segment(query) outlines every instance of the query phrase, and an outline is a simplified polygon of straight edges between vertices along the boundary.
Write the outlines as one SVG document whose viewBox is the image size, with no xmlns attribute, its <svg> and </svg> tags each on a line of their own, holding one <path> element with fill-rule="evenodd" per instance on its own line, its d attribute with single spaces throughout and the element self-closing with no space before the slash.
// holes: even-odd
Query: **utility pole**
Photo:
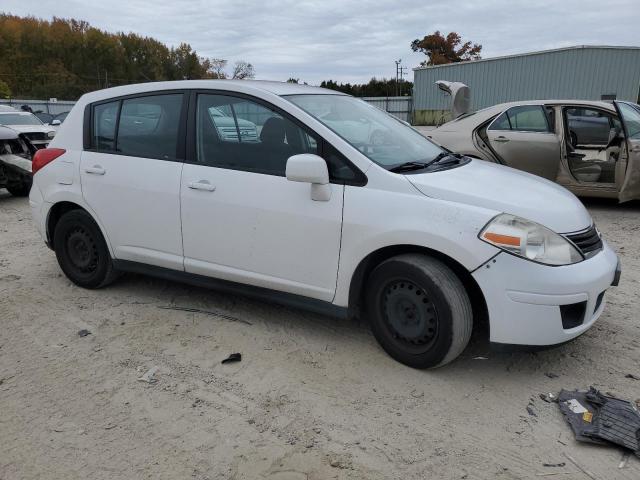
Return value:
<svg viewBox="0 0 640 480">
<path fill-rule="evenodd" d="M 401 82 L 403 82 L 404 76 L 408 75 L 406 73 L 407 67 L 401 66 L 402 59 L 398 59 L 400 60 L 395 61 L 396 67 L 396 96 L 401 96 L 402 94 Z"/>
</svg>

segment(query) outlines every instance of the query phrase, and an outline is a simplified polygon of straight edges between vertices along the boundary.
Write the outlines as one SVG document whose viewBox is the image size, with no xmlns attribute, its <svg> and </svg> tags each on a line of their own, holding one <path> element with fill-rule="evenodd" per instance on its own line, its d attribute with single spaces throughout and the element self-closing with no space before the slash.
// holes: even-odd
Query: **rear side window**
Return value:
<svg viewBox="0 0 640 480">
<path fill-rule="evenodd" d="M 119 106 L 119 102 L 112 102 L 94 106 L 93 115 L 93 133 L 92 146 L 98 151 L 115 151 L 115 134 L 118 111 Z"/>
<path fill-rule="evenodd" d="M 131 98 L 95 105 L 93 109 L 92 132 L 92 148 L 97 151 L 115 153 L 130 156 L 168 160 L 173 160 L 177 159 L 178 139 L 178 132 L 180 128 L 183 94 L 162 94 Z"/>
<path fill-rule="evenodd" d="M 124 155 L 172 160 L 176 159 L 182 100 L 182 94 L 171 94 L 167 95 L 149 96 L 123 100 L 121 109 L 116 146 L 117 152 Z"/>
<path fill-rule="evenodd" d="M 547 116 L 542 106 L 534 105 L 526 105 L 511 108 L 496 118 L 488 130 L 508 130 L 530 132 L 550 132 L 549 123 Z"/>
</svg>

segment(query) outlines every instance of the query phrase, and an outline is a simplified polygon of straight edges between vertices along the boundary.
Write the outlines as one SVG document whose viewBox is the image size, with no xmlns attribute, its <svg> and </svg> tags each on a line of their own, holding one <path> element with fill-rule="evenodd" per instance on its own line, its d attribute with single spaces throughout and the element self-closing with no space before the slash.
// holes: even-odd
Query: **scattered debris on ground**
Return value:
<svg viewBox="0 0 640 480">
<path fill-rule="evenodd" d="M 601 393 L 592 386 L 587 392 L 562 390 L 558 396 L 560 409 L 574 432 L 575 436 L 578 441 L 607 445 L 614 444 L 630 450 L 640 457 L 640 412 L 635 404 Z"/>
<path fill-rule="evenodd" d="M 154 366 L 147 370 L 140 378 L 139 376 L 138 381 L 145 382 L 149 384 L 153 384 L 157 382 L 158 380 L 155 376 L 160 367 Z"/>
<path fill-rule="evenodd" d="M 226 358 L 220 362 L 223 364 L 235 362 L 240 362 L 242 358 L 242 357 L 241 353 L 232 353 Z"/>
<path fill-rule="evenodd" d="M 195 308 L 175 306 L 173 305 L 169 305 L 167 306 L 157 306 L 161 309 L 181 311 L 192 313 L 204 314 L 221 318 L 231 321 L 238 322 L 248 325 L 252 325 L 253 324 L 247 321 L 224 313 L 213 311 L 199 309 Z"/>
<path fill-rule="evenodd" d="M 550 393 L 541 393 L 539 396 L 542 400 L 548 403 L 558 403 L 558 397 L 556 394 Z"/>
</svg>

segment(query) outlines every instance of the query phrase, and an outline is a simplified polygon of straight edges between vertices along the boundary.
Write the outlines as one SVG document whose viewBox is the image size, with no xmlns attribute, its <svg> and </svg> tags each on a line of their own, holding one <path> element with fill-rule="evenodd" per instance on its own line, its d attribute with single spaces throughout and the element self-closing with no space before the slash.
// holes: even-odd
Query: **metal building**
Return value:
<svg viewBox="0 0 640 480">
<path fill-rule="evenodd" d="M 413 123 L 417 125 L 430 125 L 437 124 L 447 117 L 451 98 L 439 90 L 434 83 L 438 80 L 457 81 L 467 84 L 471 91 L 471 103 L 474 110 L 509 101 L 543 99 L 616 99 L 637 102 L 640 96 L 640 47 L 594 46 L 576 46 L 564 48 L 427 67 L 414 68 L 413 111 Z"/>
</svg>

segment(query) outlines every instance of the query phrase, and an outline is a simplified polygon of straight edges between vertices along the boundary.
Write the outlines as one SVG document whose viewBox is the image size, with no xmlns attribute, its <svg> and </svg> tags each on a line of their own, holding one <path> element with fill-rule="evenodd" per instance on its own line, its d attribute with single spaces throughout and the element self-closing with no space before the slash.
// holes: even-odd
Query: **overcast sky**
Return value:
<svg viewBox="0 0 640 480">
<path fill-rule="evenodd" d="M 82 0 L 2 0 L 0 11 L 23 16 L 28 15 L 49 19 L 53 16 L 86 20 L 94 26 L 111 32 L 124 31 L 152 37 L 173 46 L 186 41 L 202 56 L 250 61 L 254 66 L 259 79 L 285 80 L 291 76 L 315 84 L 324 79 L 365 83 L 371 77 L 395 77 L 395 60 L 400 59 L 408 67 L 409 81 L 413 75 L 411 69 L 420 63 L 423 57 L 410 51 L 410 41 L 438 30 L 445 33 L 456 31 L 464 38 L 483 45 L 482 57 L 486 57 L 584 44 L 599 45 L 640 45 L 640 0 L 538 0 L 534 2 L 513 0 L 460 0 L 402 1 L 366 0 L 352 1 L 330 0 L 312 1 L 302 0 L 258 1 L 236 0 L 104 0 L 97 2 Z"/>
</svg>

